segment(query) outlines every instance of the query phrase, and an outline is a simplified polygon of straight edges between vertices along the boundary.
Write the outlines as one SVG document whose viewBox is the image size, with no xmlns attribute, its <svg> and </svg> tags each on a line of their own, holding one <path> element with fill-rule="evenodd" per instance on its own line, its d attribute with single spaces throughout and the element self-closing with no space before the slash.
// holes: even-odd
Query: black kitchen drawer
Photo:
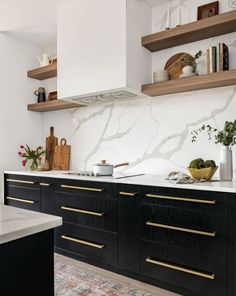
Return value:
<svg viewBox="0 0 236 296">
<path fill-rule="evenodd" d="M 60 192 L 55 192 L 55 196 L 54 199 L 56 203 L 56 207 L 55 210 L 58 215 L 63 217 L 63 221 L 80 225 L 82 225 L 98 229 L 102 229 L 117 232 L 117 225 L 118 221 L 117 214 L 118 210 L 117 201 L 118 200 L 105 198 L 100 196 L 95 197 L 95 196 L 80 194 Z"/>
<path fill-rule="evenodd" d="M 105 182 L 82 181 L 74 180 L 64 179 L 62 180 L 58 180 L 55 190 L 59 192 L 69 193 L 79 195 L 77 196 L 95 197 L 99 197 L 115 199 L 118 198 L 113 189 L 113 185 Z"/>
<path fill-rule="evenodd" d="M 4 174 L 5 180 L 5 185 L 6 187 L 10 186 L 14 186 L 18 187 L 27 188 L 39 189 L 40 185 L 39 186 L 40 180 L 38 177 L 29 176 L 19 175 Z"/>
<path fill-rule="evenodd" d="M 142 186 L 141 198 L 141 202 L 149 204 L 167 206 L 179 207 L 199 211 L 204 211 L 222 215 L 227 215 L 227 207 L 228 197 L 227 193 L 218 192 L 214 192 L 195 190 L 182 189 L 157 187 Z"/>
<path fill-rule="evenodd" d="M 117 264 L 117 235 L 107 232 L 91 229 L 85 227 L 74 225 L 75 224 L 64 223 L 62 227 L 56 229 L 56 247 L 61 249 L 70 251 L 79 255 L 86 258 L 105 263 L 109 265 L 113 265 Z"/>
<path fill-rule="evenodd" d="M 156 244 L 144 241 L 141 243 L 141 273 L 146 276 L 152 278 L 194 291 L 203 296 L 226 296 L 226 280 L 227 266 L 225 258 L 205 254 L 198 252 L 194 252 L 180 248 L 173 247 L 162 244 Z"/>
<path fill-rule="evenodd" d="M 227 217 L 223 215 L 218 215 L 211 212 L 191 210 L 178 207 L 162 206 L 157 205 L 141 204 L 141 237 L 148 240 L 155 241 L 194 250 L 216 254 L 222 256 L 227 256 Z"/>
<path fill-rule="evenodd" d="M 35 211 L 40 211 L 40 202 L 38 201 L 27 200 L 23 198 L 5 197 L 5 205 L 7 205 L 24 209 Z"/>
</svg>

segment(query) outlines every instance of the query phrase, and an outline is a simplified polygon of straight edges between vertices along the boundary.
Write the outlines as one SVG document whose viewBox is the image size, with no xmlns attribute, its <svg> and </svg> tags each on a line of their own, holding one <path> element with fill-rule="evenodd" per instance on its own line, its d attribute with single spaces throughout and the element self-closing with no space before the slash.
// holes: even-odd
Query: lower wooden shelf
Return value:
<svg viewBox="0 0 236 296">
<path fill-rule="evenodd" d="M 53 111 L 58 110 L 73 108 L 76 108 L 84 106 L 85 105 L 81 105 L 74 103 L 70 102 L 61 100 L 52 100 L 54 101 L 49 101 L 41 103 L 31 104 L 26 107 L 28 107 L 28 111 L 41 112 Z"/>
<path fill-rule="evenodd" d="M 169 94 L 198 90 L 216 88 L 225 86 L 236 85 L 236 69 L 231 70 L 214 73 L 195 76 L 166 81 L 164 82 L 148 84 L 142 86 L 142 92 L 151 97 Z"/>
</svg>

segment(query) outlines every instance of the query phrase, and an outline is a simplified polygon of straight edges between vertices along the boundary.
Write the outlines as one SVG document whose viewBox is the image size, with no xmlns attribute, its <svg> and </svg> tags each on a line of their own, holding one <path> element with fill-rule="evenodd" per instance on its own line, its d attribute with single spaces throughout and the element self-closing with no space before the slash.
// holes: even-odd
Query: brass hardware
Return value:
<svg viewBox="0 0 236 296">
<path fill-rule="evenodd" d="M 12 182 L 26 184 L 34 184 L 37 182 L 29 181 L 22 180 L 10 179 L 6 179 L 7 182 Z"/>
<path fill-rule="evenodd" d="M 133 197 L 137 195 L 139 193 L 135 192 L 131 193 L 132 192 L 119 192 L 120 195 Z"/>
<path fill-rule="evenodd" d="M 6 199 L 10 200 L 17 201 L 24 203 L 32 204 L 36 203 L 36 201 L 28 200 L 20 198 L 12 197 L 7 196 Z"/>
<path fill-rule="evenodd" d="M 216 204 L 216 201 L 214 200 L 207 200 L 199 199 L 187 198 L 179 197 L 167 196 L 152 194 L 146 194 L 146 197 L 162 199 L 173 200 L 182 201 L 198 203 L 209 204 Z"/>
<path fill-rule="evenodd" d="M 62 235 L 61 238 L 67 240 L 81 244 L 86 245 L 91 247 L 100 249 L 104 248 L 105 245 L 103 244 L 99 244 L 93 243 L 86 241 L 74 238 L 66 235 Z"/>
<path fill-rule="evenodd" d="M 169 225 L 154 223 L 150 221 L 146 222 L 146 226 L 147 225 L 155 227 L 162 228 L 166 229 L 179 231 L 184 232 L 195 234 L 203 235 L 206 236 L 215 237 L 216 233 L 217 232 L 212 232 L 202 231 L 191 229 L 179 227 Z"/>
<path fill-rule="evenodd" d="M 215 279 L 215 274 L 209 274 L 192 270 L 190 269 L 185 268 L 170 264 L 159 261 L 152 259 L 149 257 L 150 258 L 146 258 L 146 262 L 157 265 L 171 269 L 179 271 L 190 274 L 194 275 L 208 279 L 213 280 Z"/>
<path fill-rule="evenodd" d="M 65 206 L 61 206 L 61 209 L 74 212 L 78 212 L 81 213 L 95 216 L 102 217 L 105 213 L 94 212 L 92 211 L 84 210 L 76 208 L 67 207 Z"/>
<path fill-rule="evenodd" d="M 102 188 L 93 188 L 87 187 L 73 186 L 65 185 L 61 185 L 61 188 L 75 189 L 78 190 L 91 191 L 98 192 L 102 192 L 106 189 Z"/>
<path fill-rule="evenodd" d="M 40 186 L 48 187 L 52 185 L 51 183 L 40 183 Z"/>
</svg>

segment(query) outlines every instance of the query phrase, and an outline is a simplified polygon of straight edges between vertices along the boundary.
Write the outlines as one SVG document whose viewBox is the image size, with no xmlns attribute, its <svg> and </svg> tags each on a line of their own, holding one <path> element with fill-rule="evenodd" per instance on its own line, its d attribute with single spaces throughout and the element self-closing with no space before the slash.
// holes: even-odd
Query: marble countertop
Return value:
<svg viewBox="0 0 236 296">
<path fill-rule="evenodd" d="M 0 204 L 0 244 L 8 242 L 37 233 L 62 225 L 62 218 L 60 217 L 35 212 L 17 208 L 3 205 Z"/>
<path fill-rule="evenodd" d="M 140 176 L 124 178 L 118 178 L 123 176 L 122 175 L 118 175 L 106 177 L 95 177 L 81 176 L 70 174 L 74 172 L 66 171 L 50 171 L 46 172 L 32 171 L 5 171 L 6 174 L 11 174 L 33 176 L 42 177 L 59 178 L 77 180 L 104 182 L 124 184 L 128 184 L 150 186 L 157 186 L 162 187 L 177 188 L 197 190 L 202 190 L 220 192 L 236 193 L 236 180 L 230 181 L 224 181 L 212 180 L 208 182 L 204 182 L 191 184 L 176 184 L 175 181 L 170 181 L 165 179 L 165 176 L 155 175 L 148 174 Z"/>
</svg>

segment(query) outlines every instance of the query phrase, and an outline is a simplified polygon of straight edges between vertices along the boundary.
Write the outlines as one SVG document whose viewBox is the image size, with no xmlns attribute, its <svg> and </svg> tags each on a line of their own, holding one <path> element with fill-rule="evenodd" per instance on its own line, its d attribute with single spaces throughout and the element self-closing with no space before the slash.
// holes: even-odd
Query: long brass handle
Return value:
<svg viewBox="0 0 236 296">
<path fill-rule="evenodd" d="M 49 187 L 53 184 L 51 183 L 40 183 L 40 186 L 47 187 Z"/>
<path fill-rule="evenodd" d="M 61 185 L 61 188 L 74 189 L 78 190 L 91 191 L 98 192 L 102 192 L 106 189 L 102 188 L 95 188 L 85 187 L 75 186 L 65 185 Z"/>
<path fill-rule="evenodd" d="M 36 201 L 34 201 L 20 198 L 12 197 L 7 196 L 6 199 L 20 202 L 24 203 L 33 204 L 38 202 Z"/>
<path fill-rule="evenodd" d="M 178 227 L 164 224 L 154 223 L 150 221 L 148 221 L 147 220 L 146 225 L 155 227 L 162 228 L 166 229 L 179 231 L 184 232 L 195 234 L 207 236 L 214 237 L 216 236 L 216 232 L 212 232 L 202 231 L 186 228 Z"/>
<path fill-rule="evenodd" d="M 210 205 L 216 204 L 216 201 L 214 200 L 195 199 L 191 198 L 177 197 L 170 196 L 166 196 L 154 194 L 147 193 L 149 194 L 146 194 L 146 197 L 153 198 L 163 199 L 172 200 L 183 201 L 188 202 L 199 203 L 208 204 L 212 204 Z"/>
<path fill-rule="evenodd" d="M 7 182 L 12 182 L 26 184 L 34 184 L 37 182 L 31 181 L 22 180 L 12 179 L 6 179 Z"/>
<path fill-rule="evenodd" d="M 179 271 L 190 274 L 194 275 L 208 279 L 213 280 L 215 279 L 215 274 L 210 274 L 189 269 L 174 265 L 160 261 L 152 259 L 153 258 L 148 257 L 147 259 L 146 257 L 146 262 L 157 265 L 171 269 Z"/>
<path fill-rule="evenodd" d="M 92 211 L 85 210 L 77 208 L 73 208 L 65 206 L 61 206 L 61 209 L 68 211 L 76 212 L 84 214 L 92 215 L 95 216 L 102 217 L 105 213 L 96 212 Z"/>
<path fill-rule="evenodd" d="M 91 247 L 100 249 L 104 248 L 105 245 L 103 244 L 99 244 L 93 243 L 83 240 L 71 237 L 66 235 L 62 235 L 61 238 L 67 240 L 80 244 L 86 245 Z"/>
<path fill-rule="evenodd" d="M 119 192 L 119 196 L 120 195 L 132 197 L 136 196 L 138 193 L 136 192 L 131 192 L 133 193 L 129 192 L 125 192 L 121 191 L 123 192 Z"/>
</svg>

